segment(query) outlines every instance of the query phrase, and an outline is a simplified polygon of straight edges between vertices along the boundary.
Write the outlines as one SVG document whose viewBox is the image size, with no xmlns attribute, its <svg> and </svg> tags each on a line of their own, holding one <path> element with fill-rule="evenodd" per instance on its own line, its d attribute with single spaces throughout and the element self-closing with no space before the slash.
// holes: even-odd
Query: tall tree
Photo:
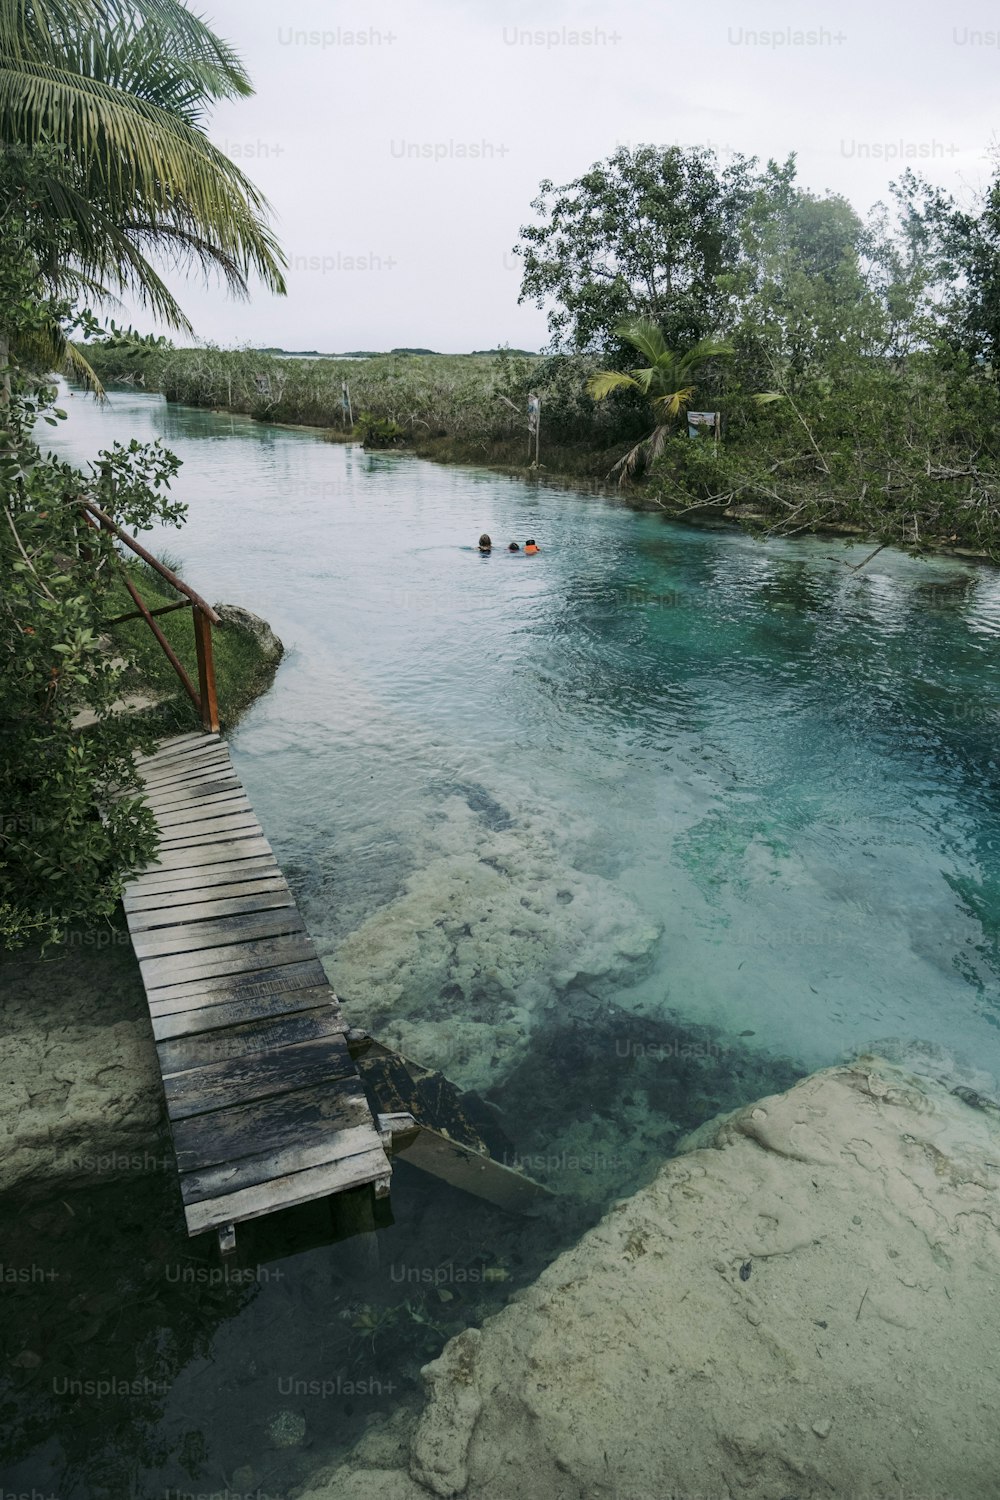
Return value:
<svg viewBox="0 0 1000 1500">
<path fill-rule="evenodd" d="M 668 344 L 685 348 L 723 325 L 727 296 L 718 278 L 735 271 L 743 259 L 742 224 L 759 190 L 779 169 L 758 170 L 755 160 L 739 156 L 722 168 L 711 150 L 700 148 L 622 147 L 576 180 L 560 188 L 544 180 L 532 206 L 541 222 L 522 227 L 517 253 L 523 257 L 524 270 L 519 300 L 551 305 L 548 320 L 554 348 L 590 351 L 613 345 L 616 329 L 635 318 L 649 318 L 663 330 Z"/>
</svg>

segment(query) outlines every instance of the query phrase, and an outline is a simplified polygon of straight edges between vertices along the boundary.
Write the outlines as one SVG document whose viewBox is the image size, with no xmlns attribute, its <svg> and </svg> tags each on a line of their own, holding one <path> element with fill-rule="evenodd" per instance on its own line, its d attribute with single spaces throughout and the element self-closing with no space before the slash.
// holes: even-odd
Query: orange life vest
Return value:
<svg viewBox="0 0 1000 1500">
<path fill-rule="evenodd" d="M 524 549 L 526 554 L 532 554 L 536 553 L 540 550 L 537 545 L 526 545 Z"/>
</svg>

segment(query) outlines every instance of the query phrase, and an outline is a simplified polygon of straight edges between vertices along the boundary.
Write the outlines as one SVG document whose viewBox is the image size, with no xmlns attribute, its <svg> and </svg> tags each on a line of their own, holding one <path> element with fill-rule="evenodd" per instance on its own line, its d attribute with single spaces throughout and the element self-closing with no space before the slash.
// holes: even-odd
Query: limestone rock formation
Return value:
<svg viewBox="0 0 1000 1500">
<path fill-rule="evenodd" d="M 232 627 L 246 631 L 255 639 L 266 662 L 277 663 L 283 654 L 284 648 L 282 643 L 275 634 L 268 622 L 244 607 L 238 605 L 225 603 L 216 603 L 213 607 L 220 618 L 221 628 Z"/>
<path fill-rule="evenodd" d="M 1000 1329 L 1000 1113 L 882 1060 L 869 1058 L 814 1074 L 791 1089 L 704 1127 L 646 1188 L 622 1203 L 498 1316 L 452 1340 L 427 1371 L 424 1410 L 374 1425 L 347 1465 L 318 1479 L 304 1500 L 424 1500 L 428 1494 L 482 1500 L 570 1500 L 624 1496 L 759 1500 L 932 1495 L 994 1500 L 1000 1468 L 1000 1433 L 994 1419 L 1000 1382 L 995 1356 Z"/>
</svg>

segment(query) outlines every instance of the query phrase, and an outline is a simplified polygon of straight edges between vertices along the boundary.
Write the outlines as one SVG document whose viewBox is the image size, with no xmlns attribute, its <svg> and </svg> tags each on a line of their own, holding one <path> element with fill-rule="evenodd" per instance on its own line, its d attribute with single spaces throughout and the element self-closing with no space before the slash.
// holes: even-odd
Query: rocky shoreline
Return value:
<svg viewBox="0 0 1000 1500">
<path fill-rule="evenodd" d="M 297 1500 L 424 1500 L 428 1495 L 476 1500 L 567 1500 L 627 1496 L 632 1500 L 840 1500 L 844 1497 L 994 1500 L 1000 1443 L 992 1417 L 1000 1389 L 994 1354 L 1000 1331 L 1000 1106 L 970 1086 L 946 1055 L 910 1050 L 826 1069 L 702 1126 L 661 1164 L 652 1182 L 620 1202 L 481 1328 L 465 1328 L 424 1371 L 425 1398 L 374 1418 L 347 1462 L 313 1475 Z M 94 1181 L 172 1167 L 156 1067 L 137 969 L 123 934 L 70 954 L 19 959 L 3 1118 L 3 1189 L 51 1193 L 55 1181 Z M 71 964 L 78 1013 L 66 1021 L 60 972 Z"/>
<path fill-rule="evenodd" d="M 425 1500 L 428 1495 L 484 1500 L 553 1500 L 629 1496 L 631 1500 L 815 1500 L 847 1497 L 994 1500 L 1000 1441 L 994 1418 L 1000 1380 L 993 1355 L 1000 1335 L 1000 1112 L 993 1104 L 873 1057 L 811 1075 L 793 1088 L 704 1126 L 645 1188 L 617 1206 L 499 1315 L 453 1339 L 425 1372 L 425 1406 L 374 1421 L 349 1463 L 320 1476 L 299 1500 Z"/>
</svg>

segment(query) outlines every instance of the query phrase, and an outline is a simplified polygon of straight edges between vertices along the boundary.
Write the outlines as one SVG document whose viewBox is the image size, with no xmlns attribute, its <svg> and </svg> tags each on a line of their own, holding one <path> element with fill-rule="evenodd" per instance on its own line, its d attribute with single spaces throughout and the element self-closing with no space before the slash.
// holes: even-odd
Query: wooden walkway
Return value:
<svg viewBox="0 0 1000 1500">
<path fill-rule="evenodd" d="M 345 1020 L 293 899 L 231 762 L 227 745 L 215 734 L 193 733 L 165 741 L 139 768 L 163 837 L 157 860 L 128 884 L 123 901 L 147 996 L 176 1154 L 189 1235 L 218 1229 L 223 1248 L 232 1248 L 236 1223 L 370 1183 L 379 1197 L 388 1191 L 391 1166 L 347 1044 Z"/>
</svg>

